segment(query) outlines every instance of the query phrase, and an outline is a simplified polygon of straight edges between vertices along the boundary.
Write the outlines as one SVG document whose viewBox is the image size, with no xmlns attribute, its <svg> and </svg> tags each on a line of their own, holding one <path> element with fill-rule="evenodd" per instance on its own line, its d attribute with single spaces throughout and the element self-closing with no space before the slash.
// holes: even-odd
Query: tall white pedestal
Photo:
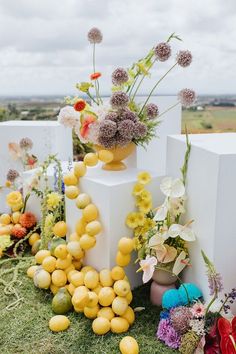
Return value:
<svg viewBox="0 0 236 354">
<path fill-rule="evenodd" d="M 205 298 L 208 299 L 208 290 L 206 272 L 200 252 L 202 248 L 205 252 L 214 263 L 217 269 L 223 276 L 225 290 L 227 291 L 236 286 L 235 265 L 236 267 L 236 233 L 235 222 L 236 208 L 235 204 L 236 196 L 236 133 L 226 133 L 224 134 L 212 134 L 190 135 L 189 137 L 192 147 L 187 178 L 187 196 L 188 194 L 186 220 L 194 219 L 193 227 L 197 236 L 197 241 L 191 245 L 191 259 L 193 267 L 188 269 L 185 273 L 186 281 L 192 281 L 199 285 L 203 291 Z M 183 159 L 185 148 L 185 135 L 168 136 L 167 153 L 167 174 L 173 176 L 179 176 L 180 173 L 179 168 Z"/>
</svg>

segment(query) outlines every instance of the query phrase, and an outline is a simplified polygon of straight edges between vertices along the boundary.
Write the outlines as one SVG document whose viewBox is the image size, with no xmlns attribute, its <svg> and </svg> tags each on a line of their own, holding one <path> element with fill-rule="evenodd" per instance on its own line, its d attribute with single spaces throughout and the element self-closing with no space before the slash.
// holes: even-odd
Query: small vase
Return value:
<svg viewBox="0 0 236 354">
<path fill-rule="evenodd" d="M 162 270 L 156 269 L 153 274 L 153 275 L 152 279 L 157 283 L 161 285 L 169 285 L 173 284 L 177 281 L 177 277 L 174 275 L 164 270 Z"/>
<path fill-rule="evenodd" d="M 173 289 L 175 289 L 175 285 L 174 284 L 166 285 L 161 285 L 153 281 L 151 285 L 150 292 L 150 300 L 153 305 L 160 306 L 162 305 L 162 297 L 164 293 L 168 290 Z"/>
<path fill-rule="evenodd" d="M 95 145 L 94 147 L 97 151 L 104 150 L 104 149 L 109 151 L 113 153 L 113 159 L 110 163 L 105 163 L 102 167 L 102 169 L 110 171 L 119 171 L 124 170 L 127 168 L 124 162 L 121 161 L 125 159 L 134 152 L 135 148 L 135 144 L 132 142 L 124 146 L 117 146 L 113 148 L 109 149 L 107 149 L 104 147 L 99 145 Z"/>
</svg>

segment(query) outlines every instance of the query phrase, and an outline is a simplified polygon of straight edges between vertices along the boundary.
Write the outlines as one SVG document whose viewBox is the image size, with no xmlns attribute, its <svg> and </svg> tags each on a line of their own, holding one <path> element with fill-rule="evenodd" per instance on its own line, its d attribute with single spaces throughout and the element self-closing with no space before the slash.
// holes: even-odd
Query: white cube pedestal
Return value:
<svg viewBox="0 0 236 354">
<path fill-rule="evenodd" d="M 206 271 L 200 252 L 202 248 L 215 265 L 217 270 L 223 275 L 224 287 L 227 292 L 236 285 L 235 267 L 236 265 L 236 236 L 235 221 L 236 209 L 235 205 L 236 195 L 236 133 L 226 133 L 224 134 L 212 134 L 190 135 L 189 138 L 192 145 L 187 178 L 187 213 L 185 216 L 186 220 L 194 219 L 193 227 L 197 236 L 197 241 L 191 245 L 191 262 L 194 265 L 185 272 L 185 280 L 198 284 L 203 291 L 205 298 L 209 300 Z M 167 161 L 167 174 L 171 176 L 179 176 L 180 173 L 179 168 L 182 162 L 186 147 L 184 135 L 168 136 Z"/>
<path fill-rule="evenodd" d="M 125 225 L 125 220 L 128 213 L 134 211 L 134 199 L 132 195 L 132 190 L 133 186 L 136 182 L 139 170 L 135 169 L 128 169 L 124 171 L 116 172 L 103 171 L 100 166 L 93 168 L 89 168 L 86 177 L 80 178 L 80 190 L 90 195 L 94 204 L 98 207 L 100 215 L 100 219 L 103 229 L 101 234 L 96 236 L 97 242 L 95 247 L 86 252 L 85 263 L 94 267 L 99 270 L 106 268 L 112 268 L 115 264 L 115 259 L 117 251 L 118 242 L 121 237 L 125 236 L 132 237 L 132 230 Z M 66 221 L 69 226 L 69 231 L 68 235 L 75 230 L 75 224 L 81 215 L 81 211 L 76 206 L 74 200 L 70 200 L 66 198 Z M 133 265 L 137 254 L 133 254 L 132 260 L 129 266 L 125 268 L 131 282 L 132 287 L 142 284 L 141 273 L 136 274 L 137 266 Z M 156 175 L 152 174 L 153 179 L 148 188 L 153 194 L 154 198 L 154 205 L 156 205 L 158 200 L 158 186 L 160 178 Z"/>
</svg>

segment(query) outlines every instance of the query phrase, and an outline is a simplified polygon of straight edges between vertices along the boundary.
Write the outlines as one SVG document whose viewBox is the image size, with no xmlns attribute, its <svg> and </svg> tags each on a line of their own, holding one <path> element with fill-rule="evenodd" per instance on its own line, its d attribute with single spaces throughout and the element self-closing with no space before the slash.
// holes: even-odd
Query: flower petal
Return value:
<svg viewBox="0 0 236 354">
<path fill-rule="evenodd" d="M 182 251 L 176 259 L 173 267 L 173 271 L 172 269 L 173 274 L 177 275 L 185 268 L 186 264 L 185 265 L 182 261 L 186 259 L 186 252 L 184 251 Z"/>
<path fill-rule="evenodd" d="M 175 238 L 181 234 L 183 227 L 182 225 L 176 224 L 172 224 L 170 227 L 168 232 L 169 236 L 170 237 Z"/>
<path fill-rule="evenodd" d="M 172 184 L 170 197 L 173 198 L 177 198 L 182 197 L 185 193 L 185 187 L 182 181 L 183 180 L 178 179 L 176 179 L 172 181 Z"/>
<path fill-rule="evenodd" d="M 165 201 L 157 210 L 157 211 L 153 219 L 153 220 L 157 221 L 161 221 L 165 220 L 166 216 L 167 216 L 168 208 L 167 201 Z"/>
<path fill-rule="evenodd" d="M 196 240 L 196 238 L 195 234 L 192 229 L 191 229 L 187 227 L 183 227 L 182 232 L 181 230 L 180 236 L 183 240 L 191 242 Z"/>
</svg>

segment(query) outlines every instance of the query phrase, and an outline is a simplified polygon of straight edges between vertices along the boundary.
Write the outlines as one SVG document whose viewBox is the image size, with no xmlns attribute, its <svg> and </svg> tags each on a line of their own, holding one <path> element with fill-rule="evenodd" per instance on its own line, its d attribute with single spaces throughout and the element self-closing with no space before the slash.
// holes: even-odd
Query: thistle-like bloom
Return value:
<svg viewBox="0 0 236 354">
<path fill-rule="evenodd" d="M 194 317 L 196 318 L 200 318 L 204 317 L 205 313 L 205 308 L 203 304 L 198 302 L 196 303 L 192 306 L 191 311 Z"/>
<path fill-rule="evenodd" d="M 114 122 L 118 122 L 120 119 L 120 117 L 118 113 L 116 112 L 110 112 L 105 116 L 105 120 L 110 120 Z"/>
<path fill-rule="evenodd" d="M 178 64 L 183 67 L 186 67 L 190 65 L 192 61 L 192 55 L 190 51 L 186 50 L 184 51 L 179 51 L 176 58 Z"/>
<path fill-rule="evenodd" d="M 159 113 L 159 111 L 157 105 L 153 104 L 154 103 L 151 103 L 147 104 L 145 108 L 147 116 L 149 119 L 153 119 L 157 117 Z"/>
<path fill-rule="evenodd" d="M 88 33 L 88 39 L 90 43 L 101 43 L 103 38 L 103 36 L 101 32 L 98 28 L 94 27 L 95 28 L 90 29 Z"/>
<path fill-rule="evenodd" d="M 117 133 L 115 137 L 116 139 L 116 145 L 121 146 L 125 146 L 131 142 L 131 139 L 126 136 L 122 135 L 119 133 Z"/>
<path fill-rule="evenodd" d="M 128 81 L 129 78 L 126 70 L 122 68 L 118 68 L 114 70 L 112 74 L 112 82 L 115 86 L 119 86 L 123 84 Z"/>
<path fill-rule="evenodd" d="M 117 124 L 114 122 L 110 120 L 105 120 L 100 123 L 99 132 L 100 136 L 104 137 L 105 138 L 113 138 L 117 131 Z"/>
<path fill-rule="evenodd" d="M 182 89 L 178 94 L 178 97 L 181 103 L 184 107 L 188 107 L 192 105 L 195 101 L 196 99 L 196 95 L 194 91 L 190 89 L 184 88 L 186 89 Z"/>
<path fill-rule="evenodd" d="M 167 61 L 171 54 L 171 48 L 169 44 L 164 42 L 163 42 L 161 43 L 160 43 L 155 47 L 154 52 L 156 56 L 157 59 L 162 62 Z"/>
<path fill-rule="evenodd" d="M 122 120 L 127 120 L 125 119 L 132 120 L 133 122 L 137 122 L 137 118 L 138 119 L 135 113 L 131 111 L 127 108 L 122 111 L 120 116 Z"/>
<path fill-rule="evenodd" d="M 121 91 L 118 91 L 113 93 L 110 100 L 110 105 L 111 103 L 112 108 L 116 109 L 120 109 L 126 107 L 129 101 L 129 98 L 127 94 Z"/>
<path fill-rule="evenodd" d="M 18 171 L 17 171 L 13 169 L 9 169 L 8 173 L 7 174 L 7 181 L 9 181 L 13 183 L 15 180 L 15 179 L 19 177 L 19 175 Z"/>
<path fill-rule="evenodd" d="M 135 128 L 134 137 L 137 138 L 144 138 L 146 136 L 147 132 L 147 126 L 143 123 L 139 122 L 135 124 Z"/>
<path fill-rule="evenodd" d="M 21 139 L 19 144 L 21 149 L 28 150 L 32 149 L 33 145 L 33 143 L 31 139 L 27 137 L 25 138 L 23 138 Z"/>
<path fill-rule="evenodd" d="M 134 135 L 135 127 L 135 123 L 132 121 L 127 119 L 122 121 L 118 124 L 118 131 L 122 137 L 123 136 L 126 137 L 128 139 L 132 139 Z"/>
<path fill-rule="evenodd" d="M 103 146 L 107 149 L 113 148 L 116 144 L 116 140 L 115 137 L 107 138 L 108 137 L 99 136 L 98 139 L 98 143 Z"/>
</svg>

